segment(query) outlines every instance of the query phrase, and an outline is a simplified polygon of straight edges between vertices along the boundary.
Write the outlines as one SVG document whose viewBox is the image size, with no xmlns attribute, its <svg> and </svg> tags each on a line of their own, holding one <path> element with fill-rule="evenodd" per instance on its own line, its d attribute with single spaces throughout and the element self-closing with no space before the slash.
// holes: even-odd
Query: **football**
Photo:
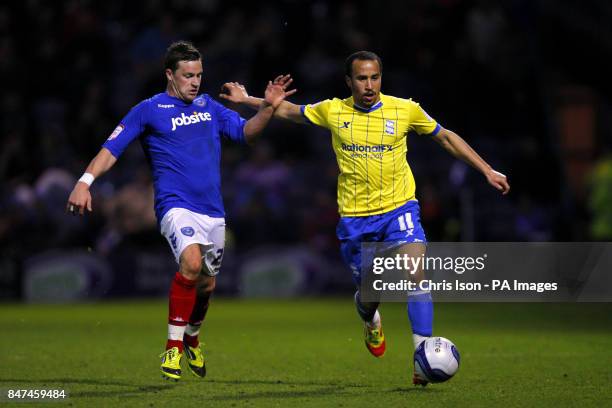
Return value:
<svg viewBox="0 0 612 408">
<path fill-rule="evenodd" d="M 416 373 L 424 379 L 430 382 L 435 383 L 445 382 L 454 376 L 459 369 L 460 359 L 459 353 L 455 345 L 448 339 L 441 337 L 431 337 L 422 342 L 415 351 L 414 356 L 414 364 Z"/>
</svg>

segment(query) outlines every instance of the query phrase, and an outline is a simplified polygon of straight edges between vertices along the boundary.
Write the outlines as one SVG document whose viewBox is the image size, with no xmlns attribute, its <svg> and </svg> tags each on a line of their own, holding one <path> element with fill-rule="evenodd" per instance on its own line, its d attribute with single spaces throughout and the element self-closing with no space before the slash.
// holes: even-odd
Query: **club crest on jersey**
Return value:
<svg viewBox="0 0 612 408">
<path fill-rule="evenodd" d="M 182 112 L 180 117 L 175 117 L 171 119 L 172 123 L 172 131 L 175 131 L 177 127 L 190 125 L 198 123 L 212 120 L 212 115 L 208 112 L 196 112 L 194 111 L 192 115 L 186 115 Z"/>
<path fill-rule="evenodd" d="M 187 236 L 192 237 L 193 236 L 195 232 L 193 228 L 188 226 L 189 227 L 184 227 L 180 230 L 182 234 Z"/>
<path fill-rule="evenodd" d="M 207 101 L 203 98 L 197 98 L 192 102 L 196 105 L 201 107 L 205 106 L 206 102 Z"/>
<path fill-rule="evenodd" d="M 395 134 L 395 121 L 391 120 L 385 120 L 385 133 L 393 135 Z"/>
<path fill-rule="evenodd" d="M 119 124 L 114 130 L 108 138 L 107 140 L 109 141 L 114 139 L 123 131 L 125 127 L 123 124 Z"/>
</svg>

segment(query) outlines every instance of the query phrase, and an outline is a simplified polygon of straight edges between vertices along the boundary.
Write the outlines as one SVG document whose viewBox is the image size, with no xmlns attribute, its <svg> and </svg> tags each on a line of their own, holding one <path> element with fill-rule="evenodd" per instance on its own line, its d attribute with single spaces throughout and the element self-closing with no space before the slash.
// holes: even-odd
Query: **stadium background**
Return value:
<svg viewBox="0 0 612 408">
<path fill-rule="evenodd" d="M 139 144 L 134 142 L 112 171 L 93 185 L 94 212 L 83 220 L 64 215 L 64 204 L 73 184 L 122 116 L 137 102 L 165 88 L 161 59 L 168 44 L 177 39 L 190 39 L 204 55 L 204 91 L 216 97 L 223 81 L 241 81 L 253 95 L 261 95 L 267 80 L 280 73 L 292 73 L 299 91 L 291 101 L 305 104 L 336 96 L 348 96 L 342 73 L 344 57 L 358 49 L 377 51 L 384 63 L 383 92 L 420 101 L 434 119 L 466 138 L 495 168 L 509 175 L 513 193 L 502 199 L 479 174 L 456 161 L 434 143 L 414 135 L 409 138 L 409 160 L 415 174 L 423 222 L 430 241 L 583 241 L 612 239 L 611 91 L 612 53 L 611 7 L 607 2 L 535 1 L 518 0 L 501 2 L 445 0 L 432 1 L 258 2 L 187 1 L 113 2 L 71 1 L 50 3 L 36 0 L 4 3 L 0 8 L 0 71 L 5 79 L 1 96 L 0 197 L 0 299 L 52 300 L 164 294 L 174 266 L 166 243 L 156 230 L 148 169 Z M 228 248 L 218 289 L 223 294 L 283 295 L 343 292 L 351 288 L 348 270 L 340 262 L 335 234 L 337 219 L 335 193 L 337 169 L 326 131 L 274 122 L 254 149 L 224 145 L 222 173 L 228 224 Z M 253 113 L 239 108 L 246 117 Z"/>
</svg>

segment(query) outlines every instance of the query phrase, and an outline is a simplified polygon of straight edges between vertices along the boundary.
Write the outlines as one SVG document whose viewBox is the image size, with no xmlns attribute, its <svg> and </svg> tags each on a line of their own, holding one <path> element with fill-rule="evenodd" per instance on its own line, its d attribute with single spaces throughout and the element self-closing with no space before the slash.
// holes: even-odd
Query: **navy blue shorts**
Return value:
<svg viewBox="0 0 612 408">
<path fill-rule="evenodd" d="M 360 285 L 361 279 L 362 243 L 368 243 L 383 242 L 401 244 L 421 242 L 426 243 L 426 237 L 420 221 L 420 210 L 418 201 L 412 200 L 392 211 L 378 215 L 358 217 L 342 217 L 337 227 L 337 235 L 340 241 L 340 248 L 343 259 L 351 269 L 353 278 L 356 285 Z"/>
</svg>

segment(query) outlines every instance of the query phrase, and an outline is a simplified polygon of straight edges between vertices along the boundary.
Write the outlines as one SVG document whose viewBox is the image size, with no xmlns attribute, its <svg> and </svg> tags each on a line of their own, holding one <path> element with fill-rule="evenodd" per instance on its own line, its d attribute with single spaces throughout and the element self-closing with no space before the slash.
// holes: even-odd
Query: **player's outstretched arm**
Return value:
<svg viewBox="0 0 612 408">
<path fill-rule="evenodd" d="M 102 148 L 89 164 L 84 175 L 76 184 L 68 199 L 66 207 L 66 211 L 75 215 L 83 215 L 86 208 L 90 213 L 92 210 L 92 198 L 89 190 L 91 182 L 96 178 L 100 176 L 110 169 L 114 165 L 117 160 L 108 149 Z M 87 176 L 88 173 L 92 176 Z"/>
<path fill-rule="evenodd" d="M 248 94 L 246 88 L 241 84 L 237 82 L 228 82 L 223 85 L 219 97 L 234 103 L 246 105 L 253 109 L 259 110 L 264 100 L 264 99 L 251 96 Z M 303 124 L 307 123 L 300 110 L 300 106 L 292 103 L 284 99 L 274 113 L 275 118 L 286 120 L 296 123 Z M 281 86 L 286 92 L 286 97 L 294 94 L 298 90 L 294 89 L 287 91 L 288 87 L 294 81 L 289 75 L 279 75 L 272 84 Z"/>
<path fill-rule="evenodd" d="M 252 144 L 256 138 L 263 130 L 267 125 L 269 121 L 286 97 L 294 93 L 296 91 L 286 91 L 285 87 L 279 84 L 269 81 L 265 91 L 265 96 L 259 106 L 257 114 L 247 121 L 244 127 L 244 133 L 247 144 Z"/>
<path fill-rule="evenodd" d="M 510 188 L 505 175 L 495 170 L 470 147 L 468 143 L 455 133 L 447 129 L 441 128 L 434 138 L 443 148 L 455 157 L 462 160 L 478 170 L 485 176 L 489 184 L 501 192 L 505 195 L 509 192 Z"/>
</svg>

